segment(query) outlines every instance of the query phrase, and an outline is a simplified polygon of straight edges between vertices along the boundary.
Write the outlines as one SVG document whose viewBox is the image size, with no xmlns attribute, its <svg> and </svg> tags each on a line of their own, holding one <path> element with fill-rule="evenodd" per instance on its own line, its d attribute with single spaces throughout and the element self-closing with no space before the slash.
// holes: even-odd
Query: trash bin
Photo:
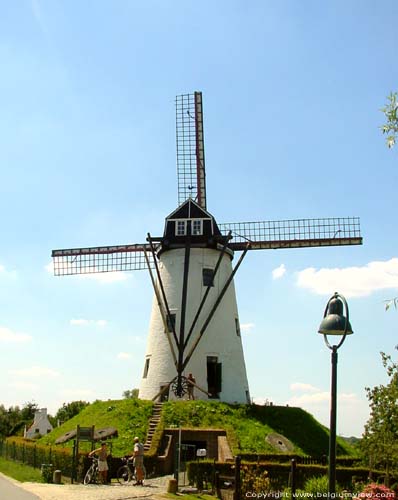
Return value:
<svg viewBox="0 0 398 500">
<path fill-rule="evenodd" d="M 61 470 L 55 470 L 53 473 L 53 483 L 56 484 L 61 484 Z"/>
<path fill-rule="evenodd" d="M 53 464 L 42 464 L 41 467 L 41 473 L 42 477 L 46 483 L 52 483 L 53 477 Z"/>
<path fill-rule="evenodd" d="M 178 489 L 178 484 L 176 479 L 169 479 L 167 489 L 167 493 L 169 493 L 176 494 Z"/>
</svg>

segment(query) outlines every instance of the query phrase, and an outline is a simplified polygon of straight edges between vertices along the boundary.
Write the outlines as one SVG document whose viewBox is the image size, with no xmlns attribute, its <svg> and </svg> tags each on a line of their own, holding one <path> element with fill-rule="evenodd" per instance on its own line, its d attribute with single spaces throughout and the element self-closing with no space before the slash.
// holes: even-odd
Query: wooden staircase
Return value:
<svg viewBox="0 0 398 500">
<path fill-rule="evenodd" d="M 153 436 L 160 421 L 161 417 L 162 407 L 162 403 L 155 403 L 150 421 L 149 420 L 149 424 L 148 431 L 146 441 L 144 445 L 144 451 L 148 451 L 150 449 L 153 437 Z"/>
</svg>

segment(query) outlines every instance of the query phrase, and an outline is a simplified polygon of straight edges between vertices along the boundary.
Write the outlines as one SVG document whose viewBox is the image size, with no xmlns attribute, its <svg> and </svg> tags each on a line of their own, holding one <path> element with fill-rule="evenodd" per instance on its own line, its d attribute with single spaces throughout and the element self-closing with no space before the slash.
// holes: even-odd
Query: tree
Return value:
<svg viewBox="0 0 398 500">
<path fill-rule="evenodd" d="M 134 399 L 138 398 L 139 389 L 135 388 L 131 390 L 125 390 L 123 393 L 123 398 L 126 399 Z"/>
<path fill-rule="evenodd" d="M 390 381 L 385 385 L 380 385 L 373 388 L 366 388 L 367 396 L 370 406 L 371 413 L 368 421 L 365 426 L 365 430 L 361 444 L 362 449 L 372 467 L 383 467 L 386 472 L 386 482 L 388 486 L 390 474 L 392 470 L 398 470 L 398 364 L 393 362 L 391 356 L 381 352 L 383 366 L 386 370 Z"/>
<path fill-rule="evenodd" d="M 395 93 L 391 92 L 389 96 L 387 97 L 388 101 L 387 105 L 383 108 L 381 110 L 384 114 L 387 120 L 385 124 L 381 126 L 382 133 L 387 134 L 386 141 L 388 148 L 394 147 L 398 133 L 398 94 L 396 91 Z"/>
<path fill-rule="evenodd" d="M 58 410 L 54 417 L 55 421 L 59 421 L 64 422 L 72 418 L 83 410 L 83 409 L 90 404 L 88 402 L 79 400 L 80 401 L 75 401 L 68 403 L 63 403 L 62 407 Z"/>
</svg>

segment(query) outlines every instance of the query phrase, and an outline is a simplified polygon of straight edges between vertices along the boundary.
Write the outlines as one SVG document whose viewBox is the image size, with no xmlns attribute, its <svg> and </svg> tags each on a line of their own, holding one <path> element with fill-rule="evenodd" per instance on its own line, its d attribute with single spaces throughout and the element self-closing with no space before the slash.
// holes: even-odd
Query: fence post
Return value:
<svg viewBox="0 0 398 500">
<path fill-rule="evenodd" d="M 233 500 L 240 500 L 241 498 L 241 480 L 240 476 L 241 462 L 241 455 L 240 457 L 239 455 L 235 457 L 235 488 Z"/>
<path fill-rule="evenodd" d="M 292 498 L 295 499 L 296 493 L 296 461 L 297 460 L 293 459 L 291 461 L 291 490 Z"/>
<path fill-rule="evenodd" d="M 36 449 L 36 445 L 34 445 L 33 452 L 33 467 L 36 468 L 37 466 L 37 460 Z"/>
<path fill-rule="evenodd" d="M 22 463 L 25 464 L 25 445 L 26 447 L 25 443 L 23 443 L 22 452 Z"/>
</svg>

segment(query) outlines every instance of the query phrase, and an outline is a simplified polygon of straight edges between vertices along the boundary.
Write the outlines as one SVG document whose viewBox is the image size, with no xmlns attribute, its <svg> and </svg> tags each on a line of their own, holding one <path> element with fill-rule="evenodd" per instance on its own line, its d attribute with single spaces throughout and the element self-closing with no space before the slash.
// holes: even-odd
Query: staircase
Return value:
<svg viewBox="0 0 398 500">
<path fill-rule="evenodd" d="M 148 451 L 150 449 L 153 437 L 153 436 L 160 421 L 162 409 L 162 403 L 155 403 L 150 421 L 149 420 L 149 424 L 148 431 L 146 441 L 144 445 L 144 451 Z"/>
</svg>

